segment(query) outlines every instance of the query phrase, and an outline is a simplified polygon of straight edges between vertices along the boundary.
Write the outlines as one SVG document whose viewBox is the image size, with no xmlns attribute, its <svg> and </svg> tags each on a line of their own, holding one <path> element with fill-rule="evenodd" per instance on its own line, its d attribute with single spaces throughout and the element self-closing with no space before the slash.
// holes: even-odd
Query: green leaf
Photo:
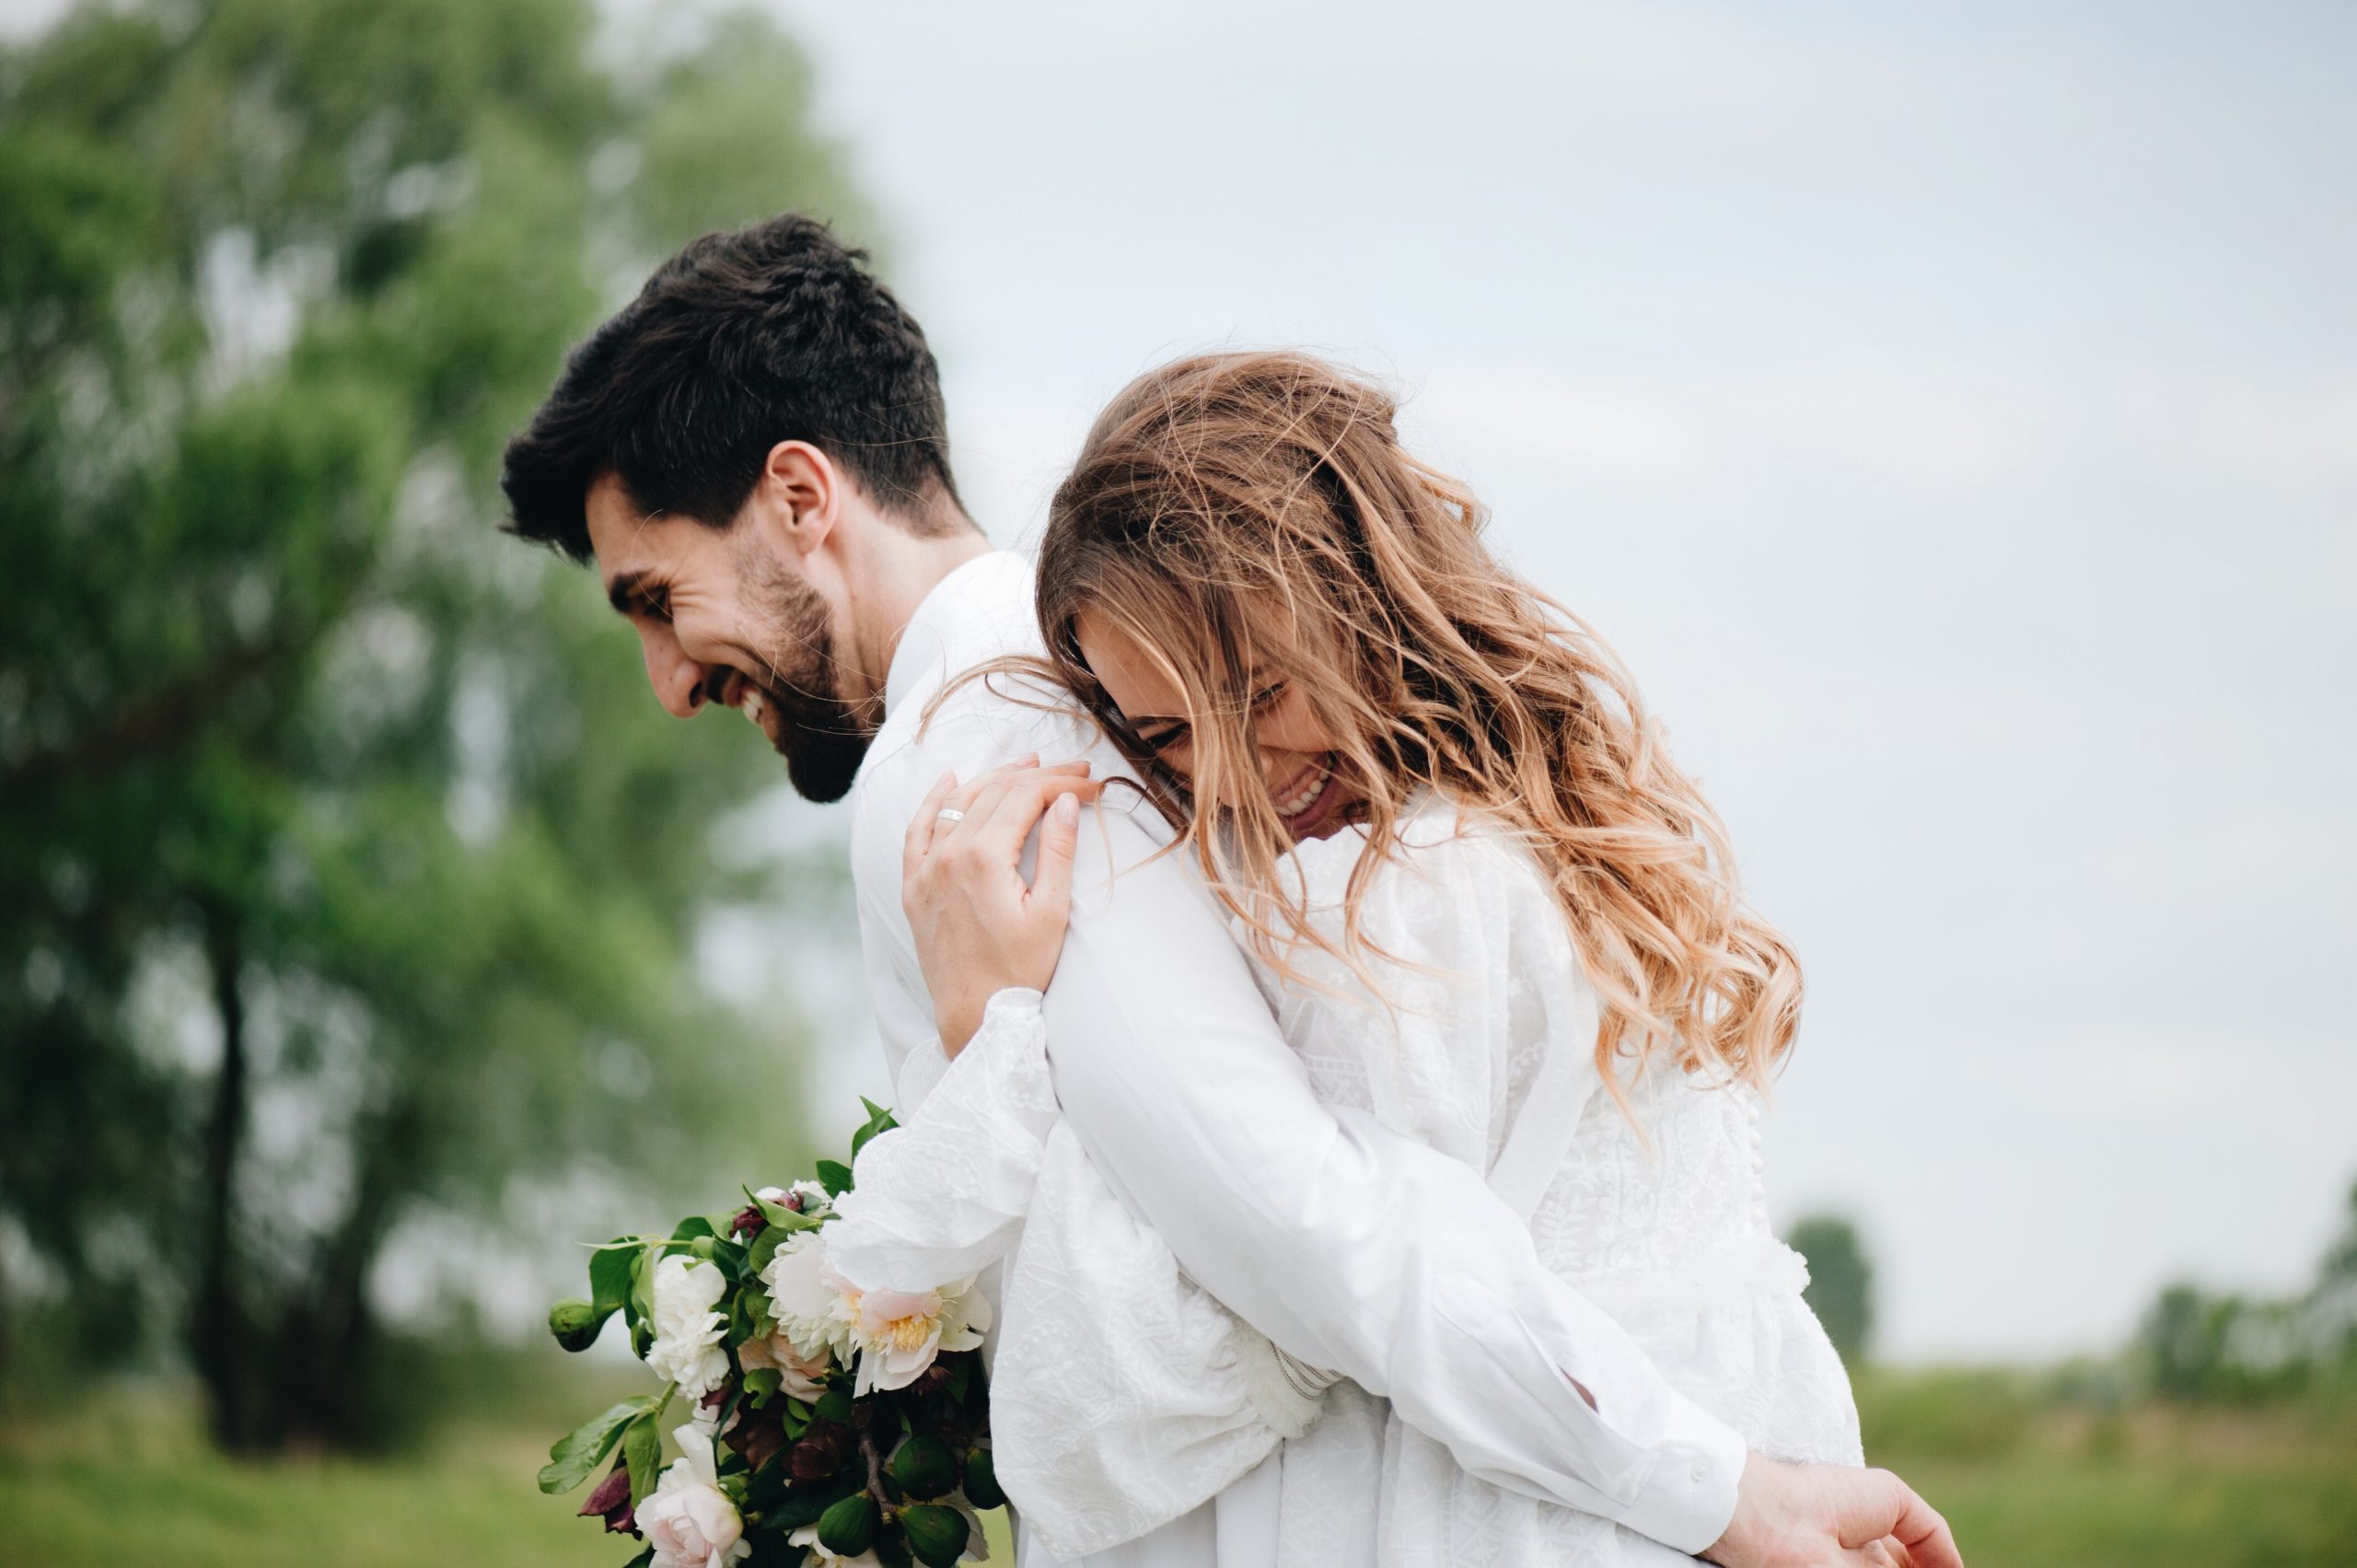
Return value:
<svg viewBox="0 0 2357 1568">
<path fill-rule="evenodd" d="M 643 1249 L 630 1237 L 619 1237 L 591 1254 L 588 1270 L 593 1303 L 602 1318 L 621 1308 L 631 1296 L 636 1260 Z"/>
<path fill-rule="evenodd" d="M 539 1472 L 539 1487 L 545 1494 L 559 1495 L 576 1487 L 602 1464 L 614 1446 L 626 1424 L 656 1409 L 656 1400 L 651 1396 L 642 1396 L 616 1404 L 557 1441 L 550 1450 L 551 1462 Z"/>
<path fill-rule="evenodd" d="M 622 1450 L 631 1478 L 631 1497 L 633 1507 L 653 1492 L 660 1472 L 661 1436 L 652 1411 L 632 1423 L 626 1430 L 622 1441 Z"/>
<path fill-rule="evenodd" d="M 850 1167 L 839 1162 L 820 1159 L 816 1166 L 816 1175 L 830 1196 L 839 1196 L 853 1187 L 853 1175 Z"/>
<path fill-rule="evenodd" d="M 654 1244 L 640 1247 L 633 1259 L 631 1291 L 628 1299 L 628 1318 L 634 1333 L 652 1319 L 652 1273 L 659 1250 Z M 643 1359 L 644 1352 L 637 1352 Z"/>
<path fill-rule="evenodd" d="M 762 1197 L 749 1187 L 742 1188 L 750 1202 L 757 1207 L 769 1225 L 773 1227 L 782 1226 L 789 1231 L 808 1228 L 817 1222 L 781 1203 Z"/>
<path fill-rule="evenodd" d="M 683 1219 L 674 1229 L 673 1237 L 659 1249 L 664 1256 L 698 1251 L 697 1243 L 706 1242 L 717 1234 L 711 1221 L 700 1214 Z M 708 1249 L 697 1255 L 708 1256 Z"/>
<path fill-rule="evenodd" d="M 870 1120 L 855 1132 L 852 1144 L 852 1153 L 854 1159 L 869 1141 L 880 1132 L 894 1129 L 898 1124 L 889 1109 L 878 1106 L 862 1097 L 862 1103 L 870 1113 Z"/>
<path fill-rule="evenodd" d="M 819 1484 L 797 1487 L 792 1495 L 764 1515 L 763 1528 L 783 1531 L 815 1524 L 830 1504 L 866 1487 L 866 1475 L 856 1466 Z"/>
<path fill-rule="evenodd" d="M 791 1477 L 790 1462 L 782 1449 L 763 1467 L 749 1477 L 746 1486 L 744 1511 L 764 1515 L 780 1505 L 792 1494 L 795 1484 Z"/>
<path fill-rule="evenodd" d="M 625 1564 L 622 1568 L 650 1568 L 654 1559 L 654 1547 L 650 1544 Z"/>
<path fill-rule="evenodd" d="M 757 1409 L 764 1408 L 771 1397 L 776 1393 L 782 1385 L 782 1374 L 772 1368 L 761 1368 L 745 1374 L 743 1379 L 744 1392 Z"/>
<path fill-rule="evenodd" d="M 767 1227 L 754 1238 L 749 1249 L 748 1257 L 748 1270 L 750 1277 L 761 1278 L 789 1233 L 779 1226 L 773 1225 Z"/>
<path fill-rule="evenodd" d="M 801 1400 L 788 1397 L 781 1412 L 783 1426 L 790 1438 L 798 1438 L 806 1432 L 813 1415 L 811 1407 Z"/>
<path fill-rule="evenodd" d="M 846 1390 L 837 1388 L 827 1390 L 815 1404 L 814 1412 L 818 1417 L 846 1425 L 852 1423 L 853 1396 Z"/>
</svg>

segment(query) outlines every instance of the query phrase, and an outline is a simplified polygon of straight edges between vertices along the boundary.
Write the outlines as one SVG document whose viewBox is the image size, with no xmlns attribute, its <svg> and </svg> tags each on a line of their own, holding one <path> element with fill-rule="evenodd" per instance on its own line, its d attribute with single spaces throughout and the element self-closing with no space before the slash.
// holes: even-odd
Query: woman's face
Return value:
<svg viewBox="0 0 2357 1568">
<path fill-rule="evenodd" d="M 1283 670 L 1269 661 L 1252 671 L 1256 698 L 1251 727 L 1262 777 L 1271 799 L 1295 841 L 1329 834 L 1345 824 L 1349 808 L 1364 798 L 1342 775 L 1331 738 L 1324 731 L 1306 699 L 1291 686 Z M 1150 654 L 1124 630 L 1089 611 L 1080 613 L 1074 630 L 1083 657 L 1134 736 L 1171 772 L 1192 782 L 1195 749 L 1183 692 Z"/>
</svg>

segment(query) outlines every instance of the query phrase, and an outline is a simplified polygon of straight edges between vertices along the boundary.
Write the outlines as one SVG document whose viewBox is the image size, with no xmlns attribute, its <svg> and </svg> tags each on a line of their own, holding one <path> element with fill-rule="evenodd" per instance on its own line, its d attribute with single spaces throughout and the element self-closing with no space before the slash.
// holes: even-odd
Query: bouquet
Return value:
<svg viewBox="0 0 2357 1568">
<path fill-rule="evenodd" d="M 979 1352 L 990 1308 L 970 1278 L 920 1294 L 858 1291 L 828 1266 L 824 1233 L 853 1171 L 841 1162 L 819 1161 L 814 1180 L 747 1191 L 743 1207 L 684 1219 L 667 1235 L 622 1237 L 595 1248 L 589 1261 L 590 1299 L 560 1301 L 550 1313 L 551 1332 L 569 1352 L 586 1349 L 619 1311 L 636 1355 L 667 1385 L 662 1392 L 621 1401 L 558 1440 L 539 1480 L 544 1493 L 565 1494 L 613 1461 L 579 1512 L 648 1542 L 627 1568 L 755 1568 L 844 1562 L 882 1568 L 942 1567 L 986 1555 L 978 1510 L 1003 1504 L 988 1445 L 987 1393 Z M 894 1123 L 888 1110 L 863 1100 L 870 1115 L 853 1140 L 853 1154 Z M 677 1403 L 676 1458 L 665 1468 L 661 1439 Z"/>
</svg>

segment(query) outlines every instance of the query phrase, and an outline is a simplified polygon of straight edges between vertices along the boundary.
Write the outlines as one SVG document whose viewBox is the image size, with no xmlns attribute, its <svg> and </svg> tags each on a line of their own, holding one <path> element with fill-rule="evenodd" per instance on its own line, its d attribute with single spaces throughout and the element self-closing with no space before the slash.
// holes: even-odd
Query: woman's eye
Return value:
<svg viewBox="0 0 2357 1568">
<path fill-rule="evenodd" d="M 1269 685 L 1255 694 L 1251 703 L 1256 709 L 1269 705 L 1283 693 L 1286 688 L 1286 682 L 1277 681 Z"/>
</svg>

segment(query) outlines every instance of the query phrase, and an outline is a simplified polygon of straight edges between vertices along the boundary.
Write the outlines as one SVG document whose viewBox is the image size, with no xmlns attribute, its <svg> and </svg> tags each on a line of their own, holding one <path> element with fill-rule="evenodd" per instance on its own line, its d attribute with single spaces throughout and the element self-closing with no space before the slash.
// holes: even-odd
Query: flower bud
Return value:
<svg viewBox="0 0 2357 1568">
<path fill-rule="evenodd" d="M 605 1318 L 591 1302 L 578 1299 L 558 1301 L 552 1308 L 549 1317 L 549 1330 L 563 1349 L 569 1352 L 580 1352 L 587 1349 L 598 1338 Z"/>
<path fill-rule="evenodd" d="M 818 1481 L 835 1474 L 852 1456 L 855 1442 L 848 1427 L 824 1420 L 813 1420 L 804 1435 L 788 1451 L 789 1474 L 797 1481 Z"/>
<path fill-rule="evenodd" d="M 638 1534 L 631 1497 L 631 1481 L 626 1464 L 618 1463 L 589 1496 L 576 1516 L 603 1518 L 608 1532 Z"/>
</svg>

